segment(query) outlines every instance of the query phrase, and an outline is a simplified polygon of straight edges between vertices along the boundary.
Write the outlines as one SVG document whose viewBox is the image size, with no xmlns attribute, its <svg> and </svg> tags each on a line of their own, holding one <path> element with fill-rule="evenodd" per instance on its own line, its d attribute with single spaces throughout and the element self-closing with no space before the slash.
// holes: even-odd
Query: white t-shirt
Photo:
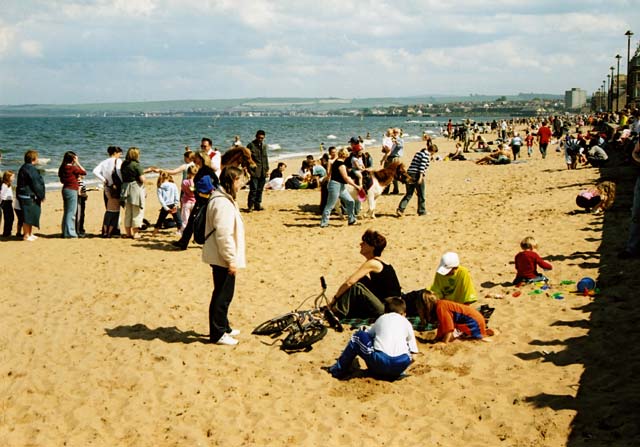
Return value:
<svg viewBox="0 0 640 447">
<path fill-rule="evenodd" d="M 12 188 L 4 183 L 2 183 L 0 190 L 0 201 L 9 200 L 13 201 L 13 195 Z"/>
<path fill-rule="evenodd" d="M 115 158 L 111 157 L 104 160 L 97 165 L 92 172 L 103 184 L 112 185 L 112 174 L 115 164 L 118 175 L 121 177 L 120 169 L 123 161 L 119 158 Z"/>
<path fill-rule="evenodd" d="M 418 349 L 412 325 L 405 317 L 397 313 L 393 312 L 384 314 L 378 318 L 367 332 L 374 338 L 374 349 L 383 352 L 392 357 L 396 357 L 404 354 L 417 353 Z"/>
</svg>

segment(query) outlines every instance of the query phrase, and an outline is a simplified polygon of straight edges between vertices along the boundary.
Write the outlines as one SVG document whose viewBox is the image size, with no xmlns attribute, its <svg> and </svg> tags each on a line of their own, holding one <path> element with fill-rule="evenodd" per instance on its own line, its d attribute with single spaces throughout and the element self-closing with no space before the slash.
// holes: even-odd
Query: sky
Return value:
<svg viewBox="0 0 640 447">
<path fill-rule="evenodd" d="M 640 38 L 640 0 L 394 0 L 0 0 L 0 104 L 60 104 L 267 97 L 329 97 L 352 98 L 428 95 L 508 95 L 525 92 L 562 94 L 571 87 L 583 88 L 590 94 L 599 88 L 613 65 L 617 69 L 616 53 L 621 55 L 620 73 L 626 73 L 627 29 L 636 33 L 631 39 L 632 56 Z"/>
</svg>

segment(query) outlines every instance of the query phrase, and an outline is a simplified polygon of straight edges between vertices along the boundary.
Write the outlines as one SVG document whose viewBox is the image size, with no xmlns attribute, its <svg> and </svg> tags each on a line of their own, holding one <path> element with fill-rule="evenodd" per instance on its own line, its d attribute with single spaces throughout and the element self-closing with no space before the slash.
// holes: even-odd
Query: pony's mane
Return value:
<svg viewBox="0 0 640 447">
<path fill-rule="evenodd" d="M 250 166 L 255 166 L 255 163 L 252 158 L 251 152 L 248 148 L 244 147 L 235 147 L 228 150 L 222 154 L 221 159 L 221 163 L 223 166 L 239 164 L 245 167 Z"/>
</svg>

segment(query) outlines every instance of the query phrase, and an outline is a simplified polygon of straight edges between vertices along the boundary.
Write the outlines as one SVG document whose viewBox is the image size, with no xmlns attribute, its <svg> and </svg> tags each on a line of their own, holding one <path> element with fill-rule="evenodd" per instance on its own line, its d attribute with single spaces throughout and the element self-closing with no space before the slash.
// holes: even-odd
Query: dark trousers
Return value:
<svg viewBox="0 0 640 447">
<path fill-rule="evenodd" d="M 209 318 L 210 338 L 211 342 L 216 342 L 227 332 L 231 331 L 228 319 L 228 310 L 234 294 L 235 288 L 235 275 L 228 274 L 228 268 L 215 265 L 211 265 L 214 287 L 209 308 Z"/>
<path fill-rule="evenodd" d="M 165 221 L 170 212 L 161 207 L 158 218 L 154 226 L 155 229 L 161 229 L 162 225 Z M 179 211 L 172 214 L 172 218 L 175 223 L 178 230 L 182 227 L 182 220 Z"/>
<path fill-rule="evenodd" d="M 2 236 L 7 237 L 11 236 L 11 232 L 14 220 L 13 202 L 10 200 L 3 200 L 0 205 L 2 210 L 2 216 L 4 219 L 4 224 Z"/>
<path fill-rule="evenodd" d="M 262 202 L 262 196 L 264 188 L 266 181 L 266 177 L 251 177 L 249 184 L 250 190 L 248 196 L 248 209 L 260 209 Z"/>
<path fill-rule="evenodd" d="M 15 213 L 18 219 L 17 222 L 16 236 L 22 236 L 22 229 L 24 221 L 24 214 L 22 210 L 15 209 Z"/>
<path fill-rule="evenodd" d="M 194 230 L 194 220 L 196 215 L 198 211 L 202 206 L 206 206 L 208 202 L 208 198 L 202 198 L 196 195 L 196 201 L 190 214 L 186 225 L 182 233 L 182 235 L 179 241 L 180 246 L 185 249 L 187 248 L 192 237 Z"/>
<path fill-rule="evenodd" d="M 76 215 L 76 233 L 80 233 L 84 234 L 85 232 L 84 224 L 85 220 L 85 214 L 86 202 L 88 197 L 79 195 L 77 208 Z"/>
</svg>

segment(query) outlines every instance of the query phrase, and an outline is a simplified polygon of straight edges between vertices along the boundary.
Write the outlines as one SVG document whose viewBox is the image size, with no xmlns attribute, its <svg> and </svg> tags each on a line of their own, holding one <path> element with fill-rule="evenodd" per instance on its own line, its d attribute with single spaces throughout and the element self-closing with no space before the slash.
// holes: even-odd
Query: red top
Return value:
<svg viewBox="0 0 640 447">
<path fill-rule="evenodd" d="M 550 141 L 552 134 L 551 130 L 548 126 L 543 126 L 539 128 L 537 133 L 539 138 L 539 142 L 542 144 L 548 144 Z"/>
<path fill-rule="evenodd" d="M 518 277 L 529 279 L 534 278 L 538 276 L 536 269 L 537 266 L 548 270 L 552 269 L 552 265 L 542 259 L 537 252 L 530 250 L 525 250 L 515 255 L 515 264 Z"/>
<path fill-rule="evenodd" d="M 61 171 L 60 180 L 63 186 L 63 188 L 67 189 L 78 190 L 79 188 L 78 176 L 85 175 L 87 174 L 85 170 L 75 165 L 68 164 L 63 166 Z"/>
</svg>

